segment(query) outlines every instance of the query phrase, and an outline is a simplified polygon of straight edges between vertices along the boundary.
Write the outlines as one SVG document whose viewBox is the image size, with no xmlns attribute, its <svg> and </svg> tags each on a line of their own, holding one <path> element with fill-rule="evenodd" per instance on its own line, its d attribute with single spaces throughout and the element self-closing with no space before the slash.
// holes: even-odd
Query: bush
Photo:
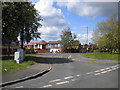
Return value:
<svg viewBox="0 0 120 90">
<path fill-rule="evenodd" d="M 102 49 L 98 49 L 93 51 L 96 53 L 97 52 L 109 52 L 109 50 Z"/>
<path fill-rule="evenodd" d="M 100 49 L 96 49 L 98 50 L 94 50 L 94 53 L 101 52 L 103 51 Z"/>
</svg>

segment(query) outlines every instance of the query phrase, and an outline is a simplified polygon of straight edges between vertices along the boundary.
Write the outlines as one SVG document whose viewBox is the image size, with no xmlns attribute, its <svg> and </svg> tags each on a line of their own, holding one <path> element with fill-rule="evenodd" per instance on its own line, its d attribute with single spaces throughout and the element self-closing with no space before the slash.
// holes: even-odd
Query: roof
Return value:
<svg viewBox="0 0 120 90">
<path fill-rule="evenodd" d="M 38 44 L 46 44 L 47 42 L 43 40 L 37 43 Z"/>
<path fill-rule="evenodd" d="M 59 44 L 61 42 L 57 41 L 49 41 L 48 44 Z"/>
<path fill-rule="evenodd" d="M 27 44 L 24 46 L 30 45 L 34 45 L 35 43 L 36 42 L 31 42 Z"/>
</svg>

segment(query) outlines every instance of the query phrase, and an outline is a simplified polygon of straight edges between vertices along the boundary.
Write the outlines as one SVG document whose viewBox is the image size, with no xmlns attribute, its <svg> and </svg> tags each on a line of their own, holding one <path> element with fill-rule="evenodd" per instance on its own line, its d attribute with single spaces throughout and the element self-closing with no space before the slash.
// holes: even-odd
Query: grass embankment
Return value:
<svg viewBox="0 0 120 90">
<path fill-rule="evenodd" d="M 87 58 L 95 59 L 102 60 L 120 60 L 118 57 L 120 54 L 116 54 L 106 53 L 85 53 L 87 54 L 83 54 L 81 55 Z"/>
<path fill-rule="evenodd" d="M 24 69 L 36 63 L 34 60 L 33 62 L 34 58 L 35 57 L 30 56 L 26 56 L 26 60 L 24 62 L 20 63 L 16 63 L 15 60 L 12 59 L 15 57 L 11 56 L 7 57 L 8 56 L 4 56 L 4 58 L 3 56 L 1 61 L 0 59 L 0 73 L 5 73 L 14 72 L 19 70 Z"/>
</svg>

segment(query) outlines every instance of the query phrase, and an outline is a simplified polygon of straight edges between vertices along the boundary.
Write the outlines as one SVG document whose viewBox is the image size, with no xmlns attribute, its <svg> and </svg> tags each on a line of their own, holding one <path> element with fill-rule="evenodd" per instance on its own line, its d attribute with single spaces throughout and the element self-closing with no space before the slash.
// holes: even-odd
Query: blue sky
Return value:
<svg viewBox="0 0 120 90">
<path fill-rule="evenodd" d="M 118 9 L 117 4 L 116 2 L 94 2 L 96 0 L 93 0 L 93 2 L 84 2 L 84 3 L 79 0 L 71 0 L 63 2 L 61 2 L 57 0 L 32 0 L 33 3 L 35 3 L 35 7 L 40 13 L 40 14 L 43 18 L 43 22 L 41 22 L 43 26 L 37 30 L 40 32 L 41 32 L 41 39 L 36 40 L 38 41 L 43 40 L 47 41 L 60 40 L 60 36 L 61 32 L 64 28 L 69 27 L 71 28 L 72 33 L 77 34 L 77 39 L 80 40 L 81 43 L 86 43 L 87 37 L 87 33 L 86 35 L 87 30 L 86 25 L 88 28 L 88 30 L 89 42 L 93 42 L 91 40 L 93 31 L 97 28 L 96 24 L 102 21 L 107 19 L 110 16 L 115 13 L 117 13 Z M 100 1 L 104 1 L 106 0 L 102 0 Z M 81 0 L 83 1 L 85 0 Z"/>
</svg>

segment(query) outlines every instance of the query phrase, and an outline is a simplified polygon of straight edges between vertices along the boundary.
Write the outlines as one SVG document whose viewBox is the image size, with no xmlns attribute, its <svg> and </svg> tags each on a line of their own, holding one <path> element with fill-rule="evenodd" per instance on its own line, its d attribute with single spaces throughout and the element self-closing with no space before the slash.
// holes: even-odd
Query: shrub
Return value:
<svg viewBox="0 0 120 90">
<path fill-rule="evenodd" d="M 101 52 L 103 51 L 100 49 L 96 49 L 98 50 L 94 50 L 94 53 Z"/>
</svg>

